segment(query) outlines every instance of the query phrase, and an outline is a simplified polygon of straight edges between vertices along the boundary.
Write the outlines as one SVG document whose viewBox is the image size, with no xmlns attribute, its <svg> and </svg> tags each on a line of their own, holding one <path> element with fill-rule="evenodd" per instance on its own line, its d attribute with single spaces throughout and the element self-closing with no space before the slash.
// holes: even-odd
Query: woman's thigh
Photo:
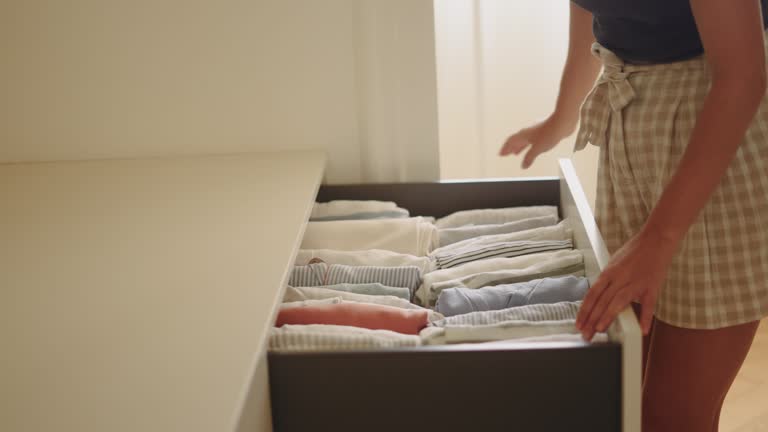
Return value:
<svg viewBox="0 0 768 432">
<path fill-rule="evenodd" d="M 643 389 L 643 432 L 685 431 L 694 432 L 717 432 L 717 422 L 723 401 L 749 350 L 760 321 L 714 330 L 699 330 L 679 328 L 656 320 L 651 336 Z"/>
</svg>

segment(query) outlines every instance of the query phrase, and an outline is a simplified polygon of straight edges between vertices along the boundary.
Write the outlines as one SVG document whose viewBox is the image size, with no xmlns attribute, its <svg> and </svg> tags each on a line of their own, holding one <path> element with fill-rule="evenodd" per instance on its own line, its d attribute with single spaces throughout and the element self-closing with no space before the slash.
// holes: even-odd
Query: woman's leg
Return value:
<svg viewBox="0 0 768 432">
<path fill-rule="evenodd" d="M 656 320 L 650 344 L 643 391 L 643 432 L 717 432 L 719 415 L 724 399 L 750 348 L 758 326 L 758 321 L 731 327 L 713 330 L 694 330 L 675 327 Z"/>
</svg>

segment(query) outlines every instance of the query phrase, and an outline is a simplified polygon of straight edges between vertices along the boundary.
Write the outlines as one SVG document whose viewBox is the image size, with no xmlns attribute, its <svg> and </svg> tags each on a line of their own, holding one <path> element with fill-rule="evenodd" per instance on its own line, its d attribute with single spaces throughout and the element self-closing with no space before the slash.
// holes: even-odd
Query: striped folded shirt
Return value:
<svg viewBox="0 0 768 432">
<path fill-rule="evenodd" d="M 572 249 L 573 245 L 571 239 L 561 240 L 516 241 L 477 245 L 470 244 L 463 248 L 447 251 L 441 253 L 433 254 L 437 268 L 440 269 L 452 268 L 466 263 L 479 260 L 493 258 L 509 258 L 536 253 Z"/>
<path fill-rule="evenodd" d="M 582 302 L 564 302 L 549 304 L 534 304 L 509 308 L 500 310 L 482 311 L 468 313 L 444 318 L 445 319 L 433 321 L 430 325 L 436 327 L 442 327 L 460 325 L 489 325 L 501 323 L 507 321 L 513 321 L 520 320 L 533 322 L 540 321 L 550 321 L 575 320 Z"/>
<path fill-rule="evenodd" d="M 294 267 L 288 284 L 295 287 L 309 287 L 344 284 L 361 284 L 378 283 L 390 287 L 401 287 L 408 288 L 412 294 L 421 284 L 421 270 L 417 267 L 380 267 L 358 266 L 332 265 L 324 263 L 315 263 L 305 266 L 298 266 Z"/>
</svg>

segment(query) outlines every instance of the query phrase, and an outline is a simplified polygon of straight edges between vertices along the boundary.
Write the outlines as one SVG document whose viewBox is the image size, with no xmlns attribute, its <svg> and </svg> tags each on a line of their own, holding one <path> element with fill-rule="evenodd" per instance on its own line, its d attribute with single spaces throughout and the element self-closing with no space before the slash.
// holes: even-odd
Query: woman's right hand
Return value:
<svg viewBox="0 0 768 432">
<path fill-rule="evenodd" d="M 500 150 L 500 156 L 506 156 L 510 154 L 518 155 L 525 150 L 528 149 L 523 160 L 522 165 L 523 169 L 528 169 L 539 155 L 554 148 L 559 142 L 571 134 L 575 128 L 565 125 L 554 116 L 551 116 L 546 119 L 530 127 L 525 128 L 510 136 Z"/>
</svg>

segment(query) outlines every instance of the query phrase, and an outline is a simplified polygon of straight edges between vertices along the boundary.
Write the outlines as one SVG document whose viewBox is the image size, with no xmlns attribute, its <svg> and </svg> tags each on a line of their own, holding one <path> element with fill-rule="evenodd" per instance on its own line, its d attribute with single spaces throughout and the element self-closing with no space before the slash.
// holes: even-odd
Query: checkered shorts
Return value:
<svg viewBox="0 0 768 432">
<path fill-rule="evenodd" d="M 604 62 L 604 72 L 582 106 L 581 125 L 575 145 L 578 151 L 589 143 L 600 146 L 596 218 L 609 250 L 612 254 L 640 230 L 680 161 L 711 83 L 711 75 L 703 57 L 674 63 L 654 65 L 628 65 L 599 44 L 595 44 L 592 52 Z M 705 329 L 721 328 L 758 320 L 768 315 L 768 98 L 764 100 L 723 180 L 685 238 L 671 267 L 657 304 L 656 317 L 666 323 L 684 328 Z"/>
</svg>

